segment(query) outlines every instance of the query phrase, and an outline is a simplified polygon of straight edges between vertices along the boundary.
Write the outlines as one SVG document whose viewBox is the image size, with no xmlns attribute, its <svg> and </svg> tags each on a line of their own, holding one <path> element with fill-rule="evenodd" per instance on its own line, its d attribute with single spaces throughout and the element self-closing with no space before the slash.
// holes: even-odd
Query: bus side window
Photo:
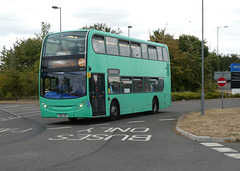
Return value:
<svg viewBox="0 0 240 171">
<path fill-rule="evenodd" d="M 148 77 L 144 77 L 144 92 L 149 92 L 150 88 L 150 79 Z"/>
<path fill-rule="evenodd" d="M 128 93 L 132 93 L 132 78 L 130 77 L 122 77 L 121 80 L 121 93 L 126 93 L 124 94 Z"/>
<path fill-rule="evenodd" d="M 115 38 L 110 37 L 106 37 L 106 44 L 107 50 L 107 54 L 112 55 L 119 55 L 118 52 L 119 54 L 118 49 L 118 40 Z"/>
<path fill-rule="evenodd" d="M 119 41 L 120 54 L 121 56 L 125 56 L 129 57 L 130 55 L 130 49 L 129 42 L 128 41 L 120 40 Z"/>
<path fill-rule="evenodd" d="M 158 58 L 159 61 L 163 61 L 163 59 L 162 48 L 158 46 L 157 48 Z"/>
<path fill-rule="evenodd" d="M 169 60 L 169 58 L 168 53 L 166 48 L 163 48 L 163 53 L 164 61 L 168 62 Z"/>
<path fill-rule="evenodd" d="M 156 78 L 150 78 L 150 92 L 158 92 L 159 91 L 158 88 L 158 79 Z"/>
<path fill-rule="evenodd" d="M 164 89 L 164 77 L 160 77 L 158 80 L 159 87 L 159 91 L 162 92 Z"/>
<path fill-rule="evenodd" d="M 93 48 L 96 53 L 105 54 L 105 47 L 104 40 L 104 36 L 96 35 L 94 35 L 92 39 L 92 44 Z"/>
<path fill-rule="evenodd" d="M 141 77 L 134 77 L 133 80 L 133 92 L 136 93 L 142 93 L 143 91 L 143 81 Z"/>
<path fill-rule="evenodd" d="M 108 94 L 119 94 L 120 92 L 120 77 L 116 76 L 109 76 L 108 79 Z"/>
<path fill-rule="evenodd" d="M 152 46 L 148 46 L 149 55 L 149 59 L 156 60 L 157 60 L 157 54 L 156 47 Z"/>
<path fill-rule="evenodd" d="M 148 59 L 147 45 L 145 44 L 141 44 L 142 51 L 142 55 L 144 59 Z"/>
<path fill-rule="evenodd" d="M 141 51 L 140 44 L 138 43 L 131 43 L 131 45 L 132 57 L 139 58 L 141 58 Z"/>
</svg>

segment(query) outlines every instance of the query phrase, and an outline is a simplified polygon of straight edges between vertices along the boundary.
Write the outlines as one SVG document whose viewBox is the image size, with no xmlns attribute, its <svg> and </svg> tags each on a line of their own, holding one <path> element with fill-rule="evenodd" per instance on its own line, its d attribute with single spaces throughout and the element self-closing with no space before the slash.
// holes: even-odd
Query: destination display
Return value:
<svg viewBox="0 0 240 171">
<path fill-rule="evenodd" d="M 72 69 L 81 70 L 85 70 L 85 67 L 86 63 L 84 58 L 69 58 L 65 59 L 59 58 L 61 59 L 57 58 L 57 59 L 52 58 L 48 59 L 50 58 L 44 58 L 42 62 L 42 69 Z"/>
</svg>

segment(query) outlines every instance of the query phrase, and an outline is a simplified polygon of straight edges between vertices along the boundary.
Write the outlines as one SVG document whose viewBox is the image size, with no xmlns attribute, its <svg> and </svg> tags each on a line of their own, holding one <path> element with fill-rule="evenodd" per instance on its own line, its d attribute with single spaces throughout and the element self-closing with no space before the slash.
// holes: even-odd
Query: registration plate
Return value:
<svg viewBox="0 0 240 171">
<path fill-rule="evenodd" d="M 58 117 L 68 117 L 68 114 L 58 114 Z"/>
</svg>

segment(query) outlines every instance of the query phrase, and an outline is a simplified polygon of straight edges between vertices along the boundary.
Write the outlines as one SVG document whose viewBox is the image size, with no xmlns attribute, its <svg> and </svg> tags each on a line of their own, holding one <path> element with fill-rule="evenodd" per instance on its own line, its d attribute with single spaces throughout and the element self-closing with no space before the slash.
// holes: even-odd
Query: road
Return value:
<svg viewBox="0 0 240 171">
<path fill-rule="evenodd" d="M 183 171 L 190 170 L 199 171 L 203 170 L 208 171 L 216 170 L 220 171 L 231 170 L 239 170 L 240 166 L 240 147 L 239 143 L 202 144 L 188 139 L 178 134 L 174 131 L 177 120 L 182 114 L 194 111 L 200 111 L 200 101 L 187 101 L 183 102 L 174 102 L 170 108 L 161 111 L 157 114 L 153 115 L 149 113 L 139 113 L 121 117 L 119 120 L 111 122 L 104 119 L 82 119 L 74 123 L 67 120 L 68 119 L 40 118 L 39 104 L 0 104 L 0 170 L 59 170 L 98 170 L 102 171 L 111 170 L 117 171 L 128 170 L 143 170 L 154 171 L 162 170 L 167 171 L 178 170 Z M 206 109 L 211 108 L 221 108 L 221 99 L 217 100 L 206 100 Z M 240 99 L 224 99 L 224 107 L 239 107 Z"/>
</svg>

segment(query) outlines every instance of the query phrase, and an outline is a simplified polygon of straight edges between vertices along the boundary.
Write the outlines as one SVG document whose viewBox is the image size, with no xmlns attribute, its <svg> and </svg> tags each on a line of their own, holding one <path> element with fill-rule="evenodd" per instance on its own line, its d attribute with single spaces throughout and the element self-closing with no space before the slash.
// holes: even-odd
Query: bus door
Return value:
<svg viewBox="0 0 240 171">
<path fill-rule="evenodd" d="M 92 108 L 93 116 L 104 115 L 106 114 L 105 94 L 105 78 L 104 74 L 96 74 L 92 73 L 89 83 L 90 85 L 90 100 Z"/>
</svg>

